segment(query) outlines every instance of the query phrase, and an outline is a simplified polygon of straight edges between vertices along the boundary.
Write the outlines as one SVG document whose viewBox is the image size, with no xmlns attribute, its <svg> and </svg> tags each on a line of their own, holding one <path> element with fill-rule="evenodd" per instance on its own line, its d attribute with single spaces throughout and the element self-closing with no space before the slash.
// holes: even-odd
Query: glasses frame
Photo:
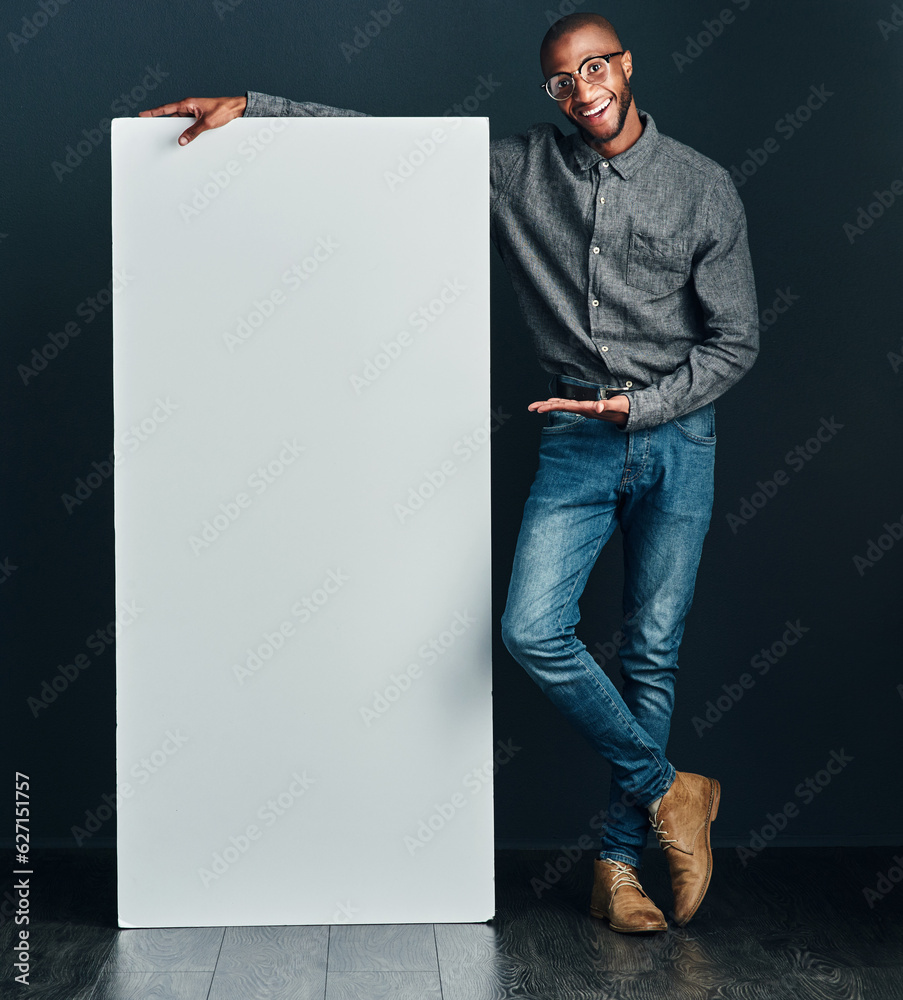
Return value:
<svg viewBox="0 0 903 1000">
<path fill-rule="evenodd" d="M 622 50 L 617 52 L 612 52 L 605 54 L 598 54 L 587 57 L 575 71 L 585 82 L 590 83 L 583 75 L 582 71 L 584 66 L 589 62 L 593 60 L 604 59 L 609 68 L 610 75 L 610 59 L 614 56 L 623 55 L 626 50 Z M 552 99 L 558 101 L 567 100 L 569 94 L 562 98 L 558 98 L 553 95 L 549 89 L 549 82 L 557 76 L 566 75 L 570 76 L 573 82 L 573 89 L 572 93 L 576 93 L 576 82 L 573 72 L 563 71 L 551 76 L 542 82 L 542 87 Z"/>
</svg>

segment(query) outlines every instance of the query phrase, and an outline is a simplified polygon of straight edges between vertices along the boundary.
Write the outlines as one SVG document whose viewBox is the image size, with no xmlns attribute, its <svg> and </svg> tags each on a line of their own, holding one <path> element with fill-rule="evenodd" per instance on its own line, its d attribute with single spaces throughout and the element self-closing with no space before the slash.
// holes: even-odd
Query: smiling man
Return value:
<svg viewBox="0 0 903 1000">
<path fill-rule="evenodd" d="M 529 403 L 528 410 L 547 414 L 541 433 L 538 469 L 524 509 L 501 630 L 506 647 L 555 705 L 613 768 L 609 802 L 589 910 L 620 933 L 666 930 L 668 922 L 638 882 L 641 855 L 651 825 L 669 862 L 675 923 L 682 926 L 695 914 L 709 886 L 712 868 L 710 830 L 722 794 L 717 779 L 677 770 L 666 756 L 680 646 L 712 505 L 715 433 L 713 402 L 750 369 L 758 352 L 758 318 L 743 206 L 725 168 L 658 131 L 650 113 L 637 109 L 631 89 L 632 59 L 610 22 L 598 14 L 579 13 L 557 20 L 540 43 L 543 89 L 577 131 L 566 134 L 548 122 L 490 143 L 490 235 L 510 275 L 540 366 L 550 374 L 549 398 Z M 621 693 L 575 635 L 581 595 L 601 549 L 620 526 L 624 554 Z M 243 98 L 187 99 L 140 113 L 196 117 L 179 139 L 182 144 L 239 116 L 358 116 L 361 112 L 249 92 Z"/>
</svg>

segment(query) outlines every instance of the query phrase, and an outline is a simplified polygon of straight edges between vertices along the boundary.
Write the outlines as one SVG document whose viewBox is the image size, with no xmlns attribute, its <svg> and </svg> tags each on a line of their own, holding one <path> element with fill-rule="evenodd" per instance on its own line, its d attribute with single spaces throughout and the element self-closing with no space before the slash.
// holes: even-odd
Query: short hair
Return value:
<svg viewBox="0 0 903 1000">
<path fill-rule="evenodd" d="M 543 38 L 540 47 L 540 53 L 551 43 L 563 36 L 586 26 L 592 25 L 597 26 L 611 35 L 619 48 L 623 48 L 616 30 L 610 21 L 600 14 L 589 12 L 576 12 L 565 15 L 554 22 L 549 28 Z"/>
</svg>

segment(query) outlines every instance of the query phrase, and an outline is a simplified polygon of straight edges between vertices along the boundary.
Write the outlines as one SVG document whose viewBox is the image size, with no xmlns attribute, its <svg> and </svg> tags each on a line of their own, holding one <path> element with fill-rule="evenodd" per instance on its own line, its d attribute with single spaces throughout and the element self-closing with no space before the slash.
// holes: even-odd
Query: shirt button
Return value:
<svg viewBox="0 0 903 1000">
<path fill-rule="evenodd" d="M 601 349 L 602 352 L 607 352 L 609 349 L 609 347 L 607 346 L 602 346 Z"/>
<path fill-rule="evenodd" d="M 610 165 L 608 161 L 603 160 L 602 163 L 602 167 L 605 168 L 609 168 Z"/>
<path fill-rule="evenodd" d="M 593 301 L 592 299 L 592 304 L 595 308 L 596 307 L 599 305 L 599 300 L 595 299 Z"/>
<path fill-rule="evenodd" d="M 604 204 L 605 203 L 605 199 L 604 197 L 600 197 L 599 200 L 600 204 Z"/>
<path fill-rule="evenodd" d="M 594 246 L 591 251 L 595 254 L 597 254 L 600 252 L 600 248 L 598 246 Z"/>
<path fill-rule="evenodd" d="M 629 388 L 632 387 L 633 383 L 631 383 L 633 382 L 628 380 L 625 384 L 625 387 Z"/>
</svg>

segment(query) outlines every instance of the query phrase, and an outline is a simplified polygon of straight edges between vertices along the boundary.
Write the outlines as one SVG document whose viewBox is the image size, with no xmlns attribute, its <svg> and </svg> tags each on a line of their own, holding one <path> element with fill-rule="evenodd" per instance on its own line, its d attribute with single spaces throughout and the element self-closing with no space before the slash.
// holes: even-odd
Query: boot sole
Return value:
<svg viewBox="0 0 903 1000">
<path fill-rule="evenodd" d="M 623 927 L 613 923 L 605 913 L 594 908 L 590 907 L 589 911 L 592 916 L 597 918 L 606 920 L 612 930 L 621 933 L 647 933 L 667 930 L 667 922 L 660 926 L 638 927 Z"/>
<path fill-rule="evenodd" d="M 682 920 L 675 920 L 676 926 L 683 926 L 693 917 L 704 898 L 709 887 L 713 864 L 710 836 L 710 826 L 717 816 L 721 795 L 720 782 L 716 779 L 710 779 L 710 802 L 706 820 L 706 846 L 708 862 L 706 876 L 697 898 L 692 909 Z"/>
</svg>

